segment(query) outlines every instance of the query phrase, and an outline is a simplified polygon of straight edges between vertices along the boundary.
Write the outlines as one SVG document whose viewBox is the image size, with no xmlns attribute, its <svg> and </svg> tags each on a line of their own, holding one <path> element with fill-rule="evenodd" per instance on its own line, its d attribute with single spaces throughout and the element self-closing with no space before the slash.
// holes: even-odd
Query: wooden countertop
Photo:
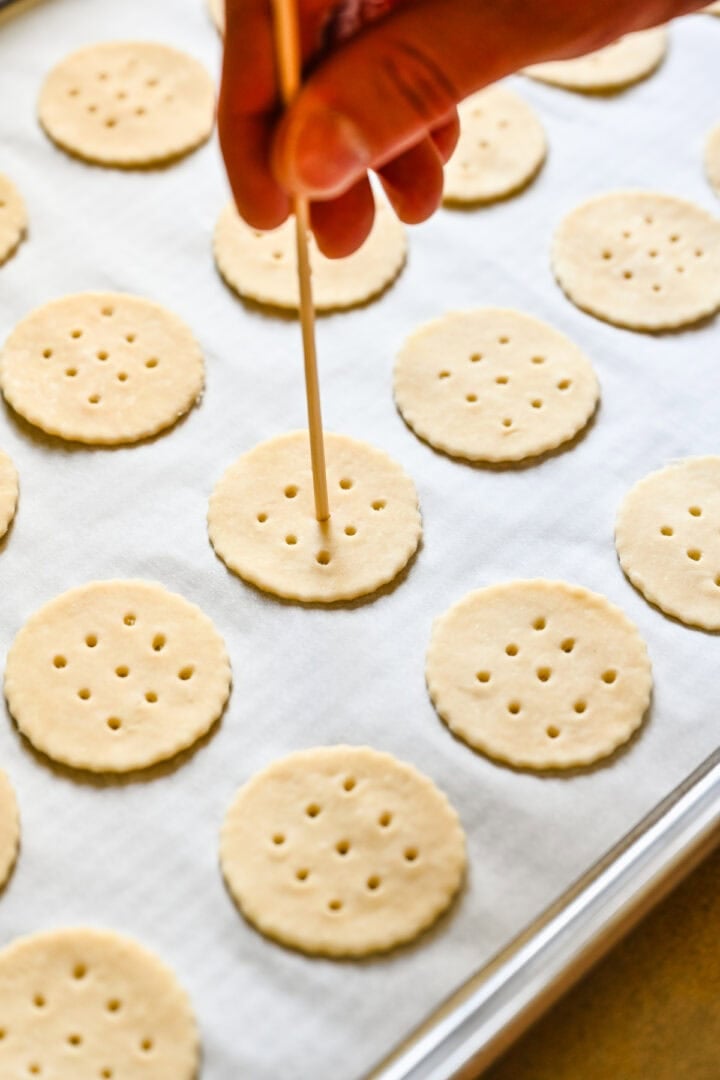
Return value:
<svg viewBox="0 0 720 1080">
<path fill-rule="evenodd" d="M 484 1080 L 720 1080 L 720 852 L 719 848 L 498 1062 L 484 1074 Z"/>
</svg>

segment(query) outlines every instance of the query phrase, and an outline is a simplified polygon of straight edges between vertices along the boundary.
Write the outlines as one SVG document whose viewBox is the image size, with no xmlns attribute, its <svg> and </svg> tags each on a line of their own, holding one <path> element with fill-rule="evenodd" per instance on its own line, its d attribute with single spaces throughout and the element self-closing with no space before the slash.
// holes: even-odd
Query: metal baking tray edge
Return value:
<svg viewBox="0 0 720 1080">
<path fill-rule="evenodd" d="M 368 1076 L 367 1080 L 474 1080 L 660 900 L 720 842 L 720 752 L 719 748 L 519 935 L 446 1000 Z"/>
</svg>

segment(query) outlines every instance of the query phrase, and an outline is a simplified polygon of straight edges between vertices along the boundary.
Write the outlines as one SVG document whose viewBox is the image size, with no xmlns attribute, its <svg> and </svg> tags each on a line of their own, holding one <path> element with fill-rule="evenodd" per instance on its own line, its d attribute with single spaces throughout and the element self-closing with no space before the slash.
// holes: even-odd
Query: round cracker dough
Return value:
<svg viewBox="0 0 720 1080">
<path fill-rule="evenodd" d="M 471 592 L 435 621 L 425 667 L 429 693 L 440 716 L 455 734 L 490 757 L 515 766 L 542 770 L 587 765 L 606 756 L 628 740 L 641 723 L 650 700 L 651 670 L 646 648 L 638 632 L 623 612 L 597 593 L 561 582 L 529 580 L 504 583 Z"/>
<path fill-rule="evenodd" d="M 289 218 L 279 228 L 264 232 L 251 228 L 238 214 L 233 204 L 228 204 L 219 217 L 214 234 L 214 255 L 218 269 L 228 285 L 242 297 L 268 305 L 297 310 L 299 302 L 294 218 Z M 370 234 L 360 249 L 344 259 L 328 259 L 319 250 L 311 234 L 309 241 L 315 310 L 322 311 L 348 308 L 368 301 L 388 287 L 400 273 L 406 258 L 406 242 L 404 228 L 386 203 L 376 205 L 375 220 Z"/>
<path fill-rule="evenodd" d="M 288 946 L 316 955 L 356 957 L 390 949 L 419 935 L 447 909 L 461 885 L 466 865 L 464 835 L 458 817 L 443 793 L 421 772 L 389 755 L 366 747 L 335 746 L 297 752 L 275 762 L 253 777 L 236 795 L 222 827 L 220 857 L 226 883 L 244 915 L 263 933 Z"/>
<path fill-rule="evenodd" d="M 720 16 L 720 2 L 715 2 L 702 9 L 704 12 L 719 16 Z"/>
<path fill-rule="evenodd" d="M 710 630 L 720 630 L 720 455 L 686 459 L 650 474 L 635 485 L 625 497 L 619 511 L 616 524 L 616 545 L 621 565 L 629 579 L 648 601 L 687 624 Z"/>
<path fill-rule="evenodd" d="M 24 202 L 18 191 L 6 175 L 0 173 L 0 266 L 4 263 L 15 251 L 26 232 L 28 223 L 27 214 Z"/>
<path fill-rule="evenodd" d="M 343 435 L 325 433 L 326 466 L 331 516 L 328 522 L 318 522 L 315 516 L 308 432 L 297 431 L 265 441 L 240 457 L 223 475 L 210 498 L 208 521 L 210 539 L 217 554 L 236 573 L 259 588 L 285 598 L 326 603 L 359 597 L 373 592 L 394 579 L 407 564 L 419 545 L 421 526 L 417 494 L 411 478 L 388 455 L 366 443 Z"/>
<path fill-rule="evenodd" d="M 212 79 L 202 65 L 190 55 L 161 44 L 150 42 L 106 42 L 83 48 L 67 56 L 55 66 L 45 80 L 39 100 L 39 119 L 48 136 L 63 149 L 88 161 L 104 165 L 131 168 L 164 163 L 190 152 L 208 139 L 214 125 L 215 95 Z"/>
<path fill-rule="evenodd" d="M 0 889 L 6 883 L 16 862 L 19 846 L 20 830 L 18 809 L 13 789 L 5 773 L 0 770 Z"/>
<path fill-rule="evenodd" d="M 445 169 L 444 200 L 445 204 L 489 202 L 506 197 L 524 188 L 538 173 L 545 159 L 547 147 L 543 127 L 536 113 L 521 97 L 503 87 L 491 87 L 469 96 L 459 107 L 461 134 L 456 148 Z"/>
<path fill-rule="evenodd" d="M 623 89 L 647 77 L 655 71 L 666 55 L 668 40 L 667 31 L 661 27 L 629 34 L 607 46 L 584 56 L 568 60 L 541 63 L 527 68 L 523 73 L 536 80 L 564 88 L 584 92 L 605 92 Z"/>
<path fill-rule="evenodd" d="M 172 757 L 204 736 L 220 716 L 229 695 L 231 675 L 225 644 L 209 618 L 195 605 L 155 583 L 136 580 L 95 581 L 64 593 L 39 609 L 19 631 L 8 653 L 5 677 L 5 692 L 9 708 L 21 732 L 44 754 L 71 767 L 98 772 L 124 772 L 144 768 Z"/>
<path fill-rule="evenodd" d="M 226 24 L 225 0 L 207 0 L 209 11 L 215 25 L 220 33 L 224 36 Z"/>
<path fill-rule="evenodd" d="M 52 435 L 79 442 L 106 445 L 134 442 L 171 426 L 197 402 L 204 386 L 204 367 L 201 351 L 190 329 L 175 314 L 143 298 L 113 293 L 85 293 L 64 297 L 33 311 L 14 328 L 0 356 L 0 387 L 10 406 L 28 421 Z"/>
<path fill-rule="evenodd" d="M 4 537 L 14 517 L 16 511 L 19 491 L 18 474 L 11 460 L 4 452 L 0 451 L 0 540 Z"/>
<path fill-rule="evenodd" d="M 560 223 L 554 238 L 552 260 L 554 275 L 570 300 L 589 313 L 614 324 L 632 329 L 657 331 L 689 325 L 716 312 L 720 306 L 720 222 L 703 209 L 685 200 L 655 192 L 629 191 L 600 195 L 573 209 Z"/>
<path fill-rule="evenodd" d="M 720 123 L 711 131 L 706 144 L 705 157 L 705 164 L 707 175 L 712 186 L 716 193 L 720 196 Z"/>
<path fill-rule="evenodd" d="M 173 972 L 156 956 L 131 939 L 112 932 L 85 928 L 69 928 L 37 933 L 17 939 L 0 952 L 0 1013 L 4 1038 L 0 1039 L 0 1074 L 4 1077 L 71 1077 L 75 1080 L 196 1080 L 199 1066 L 199 1035 L 191 1004 Z"/>
<path fill-rule="evenodd" d="M 490 308 L 449 314 L 420 327 L 404 344 L 395 365 L 394 388 L 397 407 L 415 433 L 448 454 L 476 461 L 515 461 L 548 451 L 571 439 L 588 421 L 596 407 L 599 395 L 598 381 L 589 360 L 571 340 L 547 324 L 516 311 Z"/>
</svg>

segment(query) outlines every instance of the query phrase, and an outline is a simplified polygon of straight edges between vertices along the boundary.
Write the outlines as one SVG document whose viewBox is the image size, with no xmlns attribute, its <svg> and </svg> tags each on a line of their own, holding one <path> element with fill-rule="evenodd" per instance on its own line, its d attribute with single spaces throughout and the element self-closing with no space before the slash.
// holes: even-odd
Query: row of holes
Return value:
<svg viewBox="0 0 720 1080">
<path fill-rule="evenodd" d="M 285 498 L 295 498 L 299 492 L 299 488 L 295 485 L 286 485 L 284 491 Z M 345 491 L 349 490 L 353 487 L 354 482 L 351 478 L 343 477 L 339 482 L 339 488 Z M 378 509 L 382 507 L 373 504 L 374 508 Z"/>
<path fill-rule="evenodd" d="M 384 510 L 387 505 L 386 499 L 378 499 L 371 502 L 371 508 L 377 512 Z M 298 494 L 299 490 L 296 486 L 290 486 L 285 489 L 285 496 L 288 498 L 294 498 Z M 268 514 L 265 512 L 259 512 L 256 516 L 256 520 L 261 524 L 268 522 Z M 348 532 L 348 535 L 354 535 L 354 532 Z"/>
<path fill-rule="evenodd" d="M 143 81 L 147 87 L 154 88 L 158 86 L 160 81 L 156 76 L 150 76 Z M 104 70 L 97 73 L 97 77 L 98 81 L 107 81 L 110 77 L 110 73 Z M 82 88 L 74 87 L 69 90 L 69 96 L 79 96 Z M 118 77 L 122 77 L 121 73 Z"/>
<path fill-rule="evenodd" d="M 317 818 L 322 812 L 323 808 L 317 802 L 312 802 L 307 805 L 305 809 L 306 816 L 312 819 Z M 381 828 L 385 828 L 389 827 L 394 817 L 390 811 L 382 811 L 378 817 L 377 822 Z M 344 789 L 348 792 L 352 791 L 356 785 L 354 778 L 348 778 L 343 782 Z M 279 842 L 284 842 L 284 835 Z M 283 834 L 275 834 L 281 836 Z"/>
<path fill-rule="evenodd" d="M 557 389 L 563 391 L 568 390 L 573 382 L 569 379 L 565 378 L 558 381 L 556 384 Z M 507 385 L 510 381 L 510 376 L 502 374 L 495 377 L 495 383 L 499 385 Z M 446 368 L 438 372 L 438 379 L 442 380 L 452 377 L 452 372 Z M 468 395 L 468 400 L 472 399 L 476 400 L 475 395 Z"/>
<path fill-rule="evenodd" d="M 285 543 L 290 546 L 298 545 L 298 536 L 294 534 L 287 534 L 285 537 Z M 343 532 L 349 537 L 355 536 L 357 533 L 357 528 L 353 525 L 346 525 Z M 323 561 L 319 558 L 319 554 L 328 554 L 326 553 L 319 553 L 316 557 L 318 562 Z"/>
<path fill-rule="evenodd" d="M 602 251 L 602 258 L 607 261 L 612 260 L 614 252 L 607 248 Z M 650 249 L 647 253 L 650 258 L 657 258 L 660 252 L 656 249 Z M 696 249 L 694 253 L 696 258 L 702 258 L 705 254 L 702 249 Z M 677 272 L 684 272 L 684 266 L 676 266 Z"/>
<path fill-rule="evenodd" d="M 345 839 L 342 839 L 335 844 L 335 850 L 338 855 L 342 857 L 346 856 L 351 850 L 351 842 Z M 409 846 L 403 852 L 404 857 L 407 862 L 413 862 L 417 860 L 419 853 L 417 847 Z M 277 832 L 272 835 L 272 841 L 273 845 L 279 847 L 285 845 L 286 841 L 285 833 Z"/>
<path fill-rule="evenodd" d="M 75 328 L 70 331 L 70 337 L 75 340 L 79 339 L 83 336 L 84 330 L 77 328 Z M 137 334 L 133 332 L 130 332 L 125 335 L 125 339 L 129 344 L 133 344 L 137 339 Z M 107 359 L 108 354 L 100 351 L 97 355 L 99 359 L 103 360 Z M 46 357 L 49 357 L 53 353 L 48 349 L 42 354 Z"/>
<path fill-rule="evenodd" d="M 518 700 L 513 700 L 507 704 L 507 712 L 514 716 L 519 715 L 522 709 L 522 705 Z M 583 700 L 577 700 L 573 705 L 573 709 L 576 714 L 581 715 L 585 713 L 587 709 L 587 702 Z"/>
<path fill-rule="evenodd" d="M 614 669 L 607 669 L 600 676 L 601 680 L 608 685 L 615 684 L 618 672 Z M 544 683 L 548 682 L 552 675 L 552 668 L 548 667 L 541 667 L 536 670 L 536 675 L 539 680 Z M 481 670 L 476 673 L 476 679 L 481 683 L 488 683 L 491 679 L 491 672 L 487 670 Z M 516 653 L 509 653 L 509 655 L 516 655 Z"/>
<path fill-rule="evenodd" d="M 92 696 L 91 690 L 88 688 L 82 688 L 77 691 L 77 695 L 81 700 L 86 701 L 90 700 Z M 145 700 L 149 703 L 157 703 L 159 699 L 158 694 L 154 691 L 147 691 L 144 695 Z M 190 675 L 184 675 L 180 672 L 178 678 L 190 678 Z"/>
<path fill-rule="evenodd" d="M 178 671 L 177 676 L 181 681 L 188 681 L 193 677 L 194 669 L 192 665 L 187 665 Z M 67 666 L 67 658 L 58 653 L 53 660 L 53 665 L 56 669 L 61 670 Z M 130 673 L 130 669 L 125 665 L 121 665 L 115 669 L 115 674 L 120 678 L 126 678 Z M 86 689 L 78 690 L 78 696 L 87 701 L 91 696 L 90 691 Z M 148 700 L 156 701 L 158 696 L 154 695 L 152 697 L 148 696 Z"/>
<path fill-rule="evenodd" d="M 532 399 L 530 403 L 531 407 L 535 409 L 539 409 L 543 407 L 543 403 L 542 399 Z M 473 404 L 477 403 L 478 399 L 477 395 L 473 393 L 470 393 L 465 396 L 465 399 L 468 403 Z M 502 423 L 503 426 L 508 427 L 512 426 L 513 422 L 511 418 L 503 418 Z"/>
</svg>

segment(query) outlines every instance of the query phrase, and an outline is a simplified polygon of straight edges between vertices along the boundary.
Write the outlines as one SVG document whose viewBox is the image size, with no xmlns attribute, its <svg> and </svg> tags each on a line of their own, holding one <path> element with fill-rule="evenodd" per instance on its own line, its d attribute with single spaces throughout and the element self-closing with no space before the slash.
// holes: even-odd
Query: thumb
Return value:
<svg viewBox="0 0 720 1080">
<path fill-rule="evenodd" d="M 328 55 L 313 72 L 279 125 L 273 148 L 273 171 L 284 189 L 321 199 L 333 198 L 354 184 L 369 168 L 378 168 L 418 143 L 434 128 L 446 121 L 459 99 L 526 63 L 518 35 L 518 17 L 508 15 L 514 5 L 490 0 L 419 0 L 392 13 Z M 532 2 L 519 7 L 534 7 Z"/>
</svg>

